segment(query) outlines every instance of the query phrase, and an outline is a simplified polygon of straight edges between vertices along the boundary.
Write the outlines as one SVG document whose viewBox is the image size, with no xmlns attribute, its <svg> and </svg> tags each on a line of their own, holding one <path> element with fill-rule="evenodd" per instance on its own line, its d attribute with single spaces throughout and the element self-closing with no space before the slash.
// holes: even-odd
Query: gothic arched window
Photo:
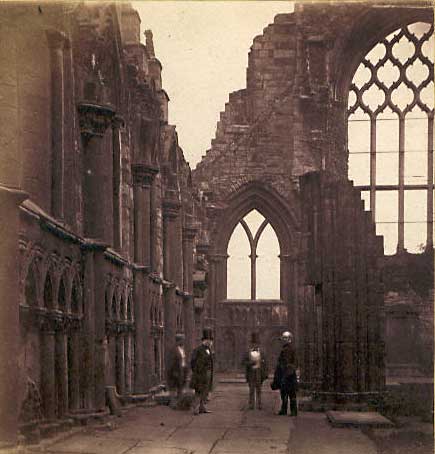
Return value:
<svg viewBox="0 0 435 454">
<path fill-rule="evenodd" d="M 232 299 L 280 299 L 280 274 L 279 243 L 275 232 L 267 219 L 256 210 L 252 210 L 236 226 L 228 243 L 227 278 L 227 298 Z"/>
<path fill-rule="evenodd" d="M 384 236 L 384 251 L 388 255 L 403 251 L 420 252 L 426 247 L 433 248 L 433 140 L 434 84 L 433 57 L 434 49 L 433 24 L 418 22 L 401 28 L 390 34 L 375 45 L 362 60 L 353 77 L 348 100 L 348 128 L 349 176 L 360 189 L 367 208 L 371 210 L 375 221 L 377 233 Z"/>
</svg>

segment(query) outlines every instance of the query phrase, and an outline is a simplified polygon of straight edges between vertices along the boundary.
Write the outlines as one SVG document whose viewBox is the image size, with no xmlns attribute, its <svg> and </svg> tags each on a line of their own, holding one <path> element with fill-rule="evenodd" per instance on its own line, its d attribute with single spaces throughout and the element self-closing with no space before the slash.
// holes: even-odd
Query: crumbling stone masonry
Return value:
<svg viewBox="0 0 435 454">
<path fill-rule="evenodd" d="M 354 395 L 358 400 L 368 392 L 382 392 L 385 380 L 384 353 L 384 306 L 381 292 L 385 291 L 387 306 L 386 333 L 395 335 L 386 337 L 387 360 L 401 362 L 394 350 L 400 328 L 418 325 L 421 329 L 420 353 L 415 355 L 415 349 L 408 348 L 407 358 L 425 356 L 422 352 L 433 340 L 433 321 L 426 315 L 434 311 L 430 288 L 433 284 L 433 245 L 429 234 L 425 253 L 412 255 L 402 249 L 394 256 L 383 258 L 381 237 L 376 237 L 372 213 L 365 211 L 358 190 L 348 180 L 348 140 L 347 133 L 348 95 L 354 73 L 363 58 L 373 46 L 398 28 L 417 22 L 433 24 L 433 9 L 425 2 L 392 4 L 378 3 L 297 3 L 294 13 L 277 15 L 261 35 L 254 38 L 249 57 L 246 88 L 232 93 L 217 125 L 216 137 L 193 173 L 194 184 L 206 206 L 202 224 L 207 226 L 209 242 L 207 257 L 209 264 L 208 309 L 216 330 L 216 356 L 220 368 L 238 367 L 240 355 L 247 344 L 242 332 L 260 329 L 264 345 L 270 345 L 284 322 L 277 320 L 276 325 L 263 322 L 277 312 L 287 313 L 287 327 L 294 331 L 303 363 L 302 377 L 313 389 L 335 398 Z M 233 229 L 242 218 L 255 208 L 272 224 L 280 245 L 281 290 L 279 300 L 242 302 L 227 299 L 227 247 Z M 427 270 L 428 282 L 423 283 L 405 264 L 412 262 Z M 388 305 L 394 295 L 401 301 L 407 300 L 412 307 Z M 398 284 L 397 271 L 406 273 L 406 285 Z M 429 207 L 433 194 L 430 179 L 426 187 Z M 416 367 L 432 369 L 427 358 Z M 428 160 L 433 156 L 433 149 L 429 145 Z M 402 321 L 399 329 L 394 319 Z"/>
<path fill-rule="evenodd" d="M 383 392 L 386 372 L 417 368 L 433 371 L 433 312 L 433 244 L 430 234 L 422 254 L 409 254 L 400 247 L 397 254 L 384 258 L 382 238 L 376 235 L 373 212 L 364 210 L 359 188 L 348 180 L 348 97 L 354 73 L 368 51 L 390 33 L 415 22 L 433 24 L 433 10 L 427 2 L 403 3 L 300 3 L 292 14 L 281 14 L 254 39 L 249 56 L 246 88 L 230 94 L 210 149 L 192 173 L 184 158 L 174 126 L 168 124 L 168 97 L 162 86 L 161 65 L 155 55 L 151 31 L 145 32 L 145 45 L 140 43 L 139 14 L 127 4 L 5 3 L 0 6 L 0 117 L 3 127 L 0 132 L 0 337 L 0 444 L 15 444 L 18 431 L 35 436 L 77 421 L 108 414 L 107 393 L 126 403 L 158 390 L 164 383 L 166 354 L 178 330 L 185 333 L 188 354 L 199 338 L 203 325 L 214 328 L 217 369 L 236 370 L 251 331 L 259 331 L 272 363 L 279 348 L 277 337 L 283 329 L 293 330 L 301 359 L 302 379 L 320 399 L 338 401 L 371 399 Z M 280 245 L 280 298 L 272 300 L 232 300 L 227 298 L 228 244 L 236 224 L 255 208 L 271 224 Z M 405 351 L 398 339 L 402 332 L 419 341 Z M 433 205 L 433 176 L 426 185 L 428 212 Z M 433 162 L 433 148 L 429 144 L 428 163 Z M 427 113 L 433 127 L 433 104 Z M 425 64 L 433 72 L 433 61 Z"/>
</svg>

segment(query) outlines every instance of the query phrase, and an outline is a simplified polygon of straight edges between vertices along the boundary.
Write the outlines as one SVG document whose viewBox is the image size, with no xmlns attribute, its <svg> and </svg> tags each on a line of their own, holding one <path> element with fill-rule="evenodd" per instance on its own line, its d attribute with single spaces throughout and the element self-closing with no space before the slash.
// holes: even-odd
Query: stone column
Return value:
<svg viewBox="0 0 435 454">
<path fill-rule="evenodd" d="M 181 212 L 175 221 L 175 241 L 172 254 L 173 255 L 172 259 L 174 267 L 174 280 L 177 286 L 180 290 L 183 288 L 184 278 L 184 269 L 183 246 L 183 222 Z"/>
<path fill-rule="evenodd" d="M 116 376 L 116 382 L 117 392 L 122 396 L 125 392 L 125 364 L 124 345 L 125 339 L 124 334 L 121 334 L 116 337 L 116 368 L 115 372 Z"/>
<path fill-rule="evenodd" d="M 192 225 L 188 225 L 183 228 L 183 267 L 184 271 L 183 276 L 183 290 L 187 293 L 192 294 L 193 290 L 193 243 L 198 229 Z"/>
<path fill-rule="evenodd" d="M 190 358 L 192 352 L 194 347 L 195 328 L 194 321 L 194 315 L 193 296 L 190 294 L 185 294 L 183 301 L 183 315 L 184 323 L 185 345 L 185 349 L 187 358 Z"/>
<path fill-rule="evenodd" d="M 54 217 L 62 219 L 64 216 L 64 137 L 65 113 L 64 94 L 64 48 L 66 36 L 58 31 L 52 30 L 47 32 L 47 39 L 50 50 L 51 70 L 51 131 L 52 141 L 51 160 L 52 170 L 51 174 L 52 180 L 51 203 L 51 213 Z"/>
<path fill-rule="evenodd" d="M 83 325 L 84 329 L 83 336 L 83 341 L 84 347 L 82 367 L 84 371 L 86 409 L 104 410 L 105 406 L 105 382 L 104 378 L 105 364 L 104 356 L 105 356 L 104 344 L 105 332 L 105 282 L 102 276 L 104 269 L 104 252 L 107 246 L 101 243 L 89 242 L 83 245 L 85 269 L 84 276 L 84 306 L 86 311 L 84 315 Z"/>
<path fill-rule="evenodd" d="M 113 229 L 113 215 L 112 211 L 113 207 L 112 198 L 104 196 L 110 194 L 113 188 L 112 177 L 112 159 L 110 155 L 112 147 L 107 144 L 105 133 L 115 114 L 114 110 L 107 106 L 88 103 L 82 103 L 78 105 L 80 128 L 84 150 L 84 169 L 82 194 L 84 194 L 84 235 L 89 238 L 93 238 L 112 243 Z"/>
<path fill-rule="evenodd" d="M 94 278 L 94 251 L 89 247 L 84 252 L 84 270 L 83 295 L 85 312 L 83 315 L 83 361 L 82 365 L 85 402 L 85 409 L 94 409 L 94 385 L 95 353 L 94 349 L 95 341 L 95 329 L 94 325 L 95 313 L 95 301 Z"/>
<path fill-rule="evenodd" d="M 183 229 L 183 289 L 185 293 L 183 304 L 184 331 L 185 335 L 185 345 L 186 353 L 189 359 L 194 346 L 195 332 L 193 297 L 192 295 L 193 291 L 193 242 L 198 229 L 190 224 Z"/>
<path fill-rule="evenodd" d="M 124 125 L 124 120 L 119 116 L 115 116 L 112 123 L 112 135 L 113 157 L 113 166 L 112 164 L 113 172 L 113 246 L 115 250 L 122 250 L 122 233 L 121 235 L 122 217 L 121 190 L 121 149 L 120 128 Z"/>
<path fill-rule="evenodd" d="M 68 395 L 68 375 L 67 352 L 67 335 L 61 327 L 56 333 L 55 339 L 56 343 L 56 361 L 57 365 L 56 370 L 56 378 L 59 383 L 60 395 L 58 393 L 58 400 L 57 404 L 58 412 L 58 416 L 62 417 L 67 413 L 69 408 Z"/>
<path fill-rule="evenodd" d="M 164 308 L 164 356 L 165 360 L 164 362 L 166 371 L 168 367 L 168 353 L 173 349 L 175 345 L 176 323 L 176 289 L 175 284 L 170 282 L 166 282 L 163 286 Z"/>
<path fill-rule="evenodd" d="M 69 392 L 70 399 L 69 400 L 69 404 L 70 410 L 77 411 L 80 407 L 80 382 L 81 366 L 80 343 L 80 335 L 77 329 L 73 329 L 70 337 L 72 358 L 71 359 L 71 370 L 70 368 L 71 377 L 70 381 L 71 385 Z"/>
<path fill-rule="evenodd" d="M 133 181 L 134 187 L 134 221 L 135 243 L 135 262 L 140 265 L 145 265 L 149 266 L 151 261 L 151 186 L 154 178 L 158 171 L 158 169 L 146 164 L 140 163 L 132 164 Z"/>
<path fill-rule="evenodd" d="M 26 194 L 20 191 L 10 189 L 0 184 L 0 233 L 0 251 L 3 258 L 0 262 L 0 297 L 3 302 L 0 318 L 0 356 L 1 360 L 0 365 L 0 446 L 11 444 L 15 443 L 18 432 L 18 420 L 17 389 L 18 365 L 17 361 L 19 346 L 19 287 L 20 283 L 17 260 L 10 260 L 18 255 L 19 214 L 18 205 L 27 198 Z"/>
<path fill-rule="evenodd" d="M 106 337 L 105 314 L 105 289 L 106 283 L 104 278 L 105 264 L 104 252 L 106 248 L 106 245 L 93 244 L 95 250 L 94 255 L 94 281 L 95 303 L 94 309 L 95 317 L 94 324 L 95 342 L 94 346 L 95 350 L 95 355 L 94 359 L 95 363 L 95 406 L 97 411 L 102 411 L 106 408 L 105 387 L 106 348 L 105 345 Z"/>
<path fill-rule="evenodd" d="M 145 335 L 144 310 L 145 304 L 144 297 L 145 293 L 144 288 L 144 278 L 142 269 L 134 268 L 134 286 L 133 290 L 134 304 L 135 330 L 135 368 L 134 387 L 135 393 L 144 393 L 146 388 L 145 375 Z"/>
<path fill-rule="evenodd" d="M 47 420 L 54 420 L 56 416 L 55 399 L 55 332 L 51 323 L 50 323 L 46 317 L 42 322 L 41 330 L 42 330 L 41 338 L 42 342 L 41 354 L 41 363 L 43 366 L 41 369 L 41 393 L 42 403 L 44 411 L 44 415 Z"/>
<path fill-rule="evenodd" d="M 163 201 L 163 243 L 164 265 L 163 269 L 164 279 L 171 282 L 176 282 L 177 274 L 177 268 L 180 264 L 177 263 L 176 254 L 176 248 L 181 246 L 176 244 L 177 238 L 177 223 L 176 221 L 179 214 L 180 202 L 178 201 L 176 192 L 172 190 L 167 190 L 165 199 Z"/>
</svg>

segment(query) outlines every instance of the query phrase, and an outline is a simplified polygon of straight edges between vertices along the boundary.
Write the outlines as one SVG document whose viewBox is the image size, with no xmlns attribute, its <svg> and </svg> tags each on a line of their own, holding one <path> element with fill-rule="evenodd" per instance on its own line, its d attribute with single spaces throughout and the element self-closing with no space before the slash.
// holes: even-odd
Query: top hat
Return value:
<svg viewBox="0 0 435 454">
<path fill-rule="evenodd" d="M 213 334 L 211 329 L 209 328 L 204 328 L 203 331 L 202 340 L 213 340 Z"/>
<path fill-rule="evenodd" d="M 252 332 L 251 335 L 251 343 L 254 344 L 258 344 L 260 342 L 259 338 L 259 334 L 256 332 Z"/>
</svg>

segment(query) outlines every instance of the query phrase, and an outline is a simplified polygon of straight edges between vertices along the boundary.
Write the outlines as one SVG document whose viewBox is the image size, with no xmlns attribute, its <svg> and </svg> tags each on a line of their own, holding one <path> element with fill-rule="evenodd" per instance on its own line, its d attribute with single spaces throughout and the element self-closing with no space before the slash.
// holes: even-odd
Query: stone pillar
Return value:
<svg viewBox="0 0 435 454">
<path fill-rule="evenodd" d="M 166 282 L 163 286 L 164 310 L 164 356 L 165 360 L 164 363 L 166 372 L 168 366 L 169 352 L 173 349 L 175 345 L 176 323 L 176 288 L 174 283 Z"/>
<path fill-rule="evenodd" d="M 0 447 L 15 443 L 18 431 L 18 416 L 19 409 L 17 403 L 18 398 L 17 393 L 18 366 L 17 359 L 19 355 L 19 302 L 20 286 L 18 261 L 10 259 L 18 255 L 19 213 L 18 205 L 27 197 L 26 193 L 8 188 L 0 184 L 0 233 L 0 253 L 4 259 L 0 261 L 0 297 L 3 302 L 0 318 L 0 358 L 2 358 L 0 365 Z"/>
<path fill-rule="evenodd" d="M 174 280 L 177 286 L 180 290 L 183 288 L 184 278 L 184 269 L 183 246 L 183 222 L 182 217 L 180 214 L 175 221 L 175 241 L 172 254 L 173 255 L 172 259 L 174 268 Z"/>
<path fill-rule="evenodd" d="M 185 347 L 187 356 L 189 359 L 193 349 L 195 336 L 194 310 L 193 301 L 193 243 L 197 230 L 193 225 L 189 225 L 183 229 L 183 289 L 185 293 L 183 304 L 184 331 L 185 335 Z"/>
<path fill-rule="evenodd" d="M 69 397 L 70 395 L 69 404 L 70 410 L 77 411 L 80 407 L 80 382 L 81 366 L 80 343 L 80 335 L 77 329 L 74 329 L 70 337 L 72 358 L 71 359 L 71 368 L 69 372 L 71 373 L 70 381 L 71 385 L 69 391 Z"/>
<path fill-rule="evenodd" d="M 82 365 L 85 402 L 85 409 L 94 409 L 94 386 L 95 352 L 94 348 L 95 342 L 95 328 L 94 324 L 95 314 L 95 301 L 94 278 L 94 252 L 90 247 L 84 251 L 84 270 L 83 293 L 84 306 L 85 310 L 83 322 L 83 361 Z"/>
<path fill-rule="evenodd" d="M 95 316 L 94 324 L 95 342 L 94 346 L 95 350 L 95 355 L 94 359 L 95 363 L 95 406 L 97 411 L 101 411 L 105 410 L 106 404 L 105 391 L 106 381 L 105 383 L 106 349 L 105 345 L 106 339 L 105 312 L 105 289 L 106 283 L 104 278 L 105 264 L 104 252 L 107 246 L 98 244 L 93 246 L 96 248 L 94 255 L 94 280 L 95 302 L 94 310 Z"/>
<path fill-rule="evenodd" d="M 68 375 L 67 352 L 67 337 L 65 332 L 61 329 L 56 332 L 55 340 L 56 342 L 56 379 L 59 383 L 58 388 L 59 389 L 57 406 L 58 412 L 58 416 L 62 417 L 67 413 L 69 408 L 68 395 Z"/>
<path fill-rule="evenodd" d="M 112 131 L 113 161 L 112 170 L 113 168 L 113 246 L 115 250 L 122 250 L 122 236 L 121 232 L 122 220 L 121 185 L 121 147 L 120 128 L 124 125 L 124 120 L 119 116 L 115 116 L 112 123 Z"/>
<path fill-rule="evenodd" d="M 125 357 L 124 346 L 125 338 L 123 334 L 121 334 L 116 337 L 116 368 L 115 372 L 116 376 L 116 382 L 117 392 L 122 396 L 125 392 Z"/>
<path fill-rule="evenodd" d="M 42 404 L 44 411 L 44 415 L 47 420 L 54 420 L 56 416 L 55 399 L 55 332 L 51 323 L 46 319 L 42 322 L 41 363 L 43 366 L 41 369 L 41 392 Z"/>
<path fill-rule="evenodd" d="M 144 288 L 144 278 L 142 269 L 134 268 L 134 286 L 133 290 L 135 326 L 136 331 L 135 336 L 135 366 L 134 389 L 135 393 L 144 393 L 146 388 L 145 375 L 145 370 L 146 366 L 145 361 L 145 341 L 146 343 L 145 330 L 144 310 L 145 304 L 144 297 L 145 293 Z"/>
<path fill-rule="evenodd" d="M 86 311 L 84 315 L 83 325 L 84 329 L 83 336 L 83 341 L 84 347 L 82 367 L 84 371 L 86 409 L 104 410 L 105 406 L 105 381 L 104 377 L 105 365 L 105 351 L 104 347 L 105 333 L 105 282 L 102 275 L 104 271 L 104 252 L 107 246 L 101 243 L 89 242 L 83 245 L 84 250 L 84 306 Z"/>
<path fill-rule="evenodd" d="M 183 290 L 187 293 L 192 294 L 193 290 L 193 243 L 198 229 L 192 225 L 189 225 L 183 228 L 183 267 L 184 271 L 183 276 Z"/>
<path fill-rule="evenodd" d="M 137 163 L 132 165 L 133 180 L 134 188 L 134 221 L 135 243 L 135 262 L 140 265 L 145 265 L 149 266 L 151 261 L 151 186 L 158 169 L 146 164 Z"/>
<path fill-rule="evenodd" d="M 125 383 L 124 394 L 130 394 L 132 391 L 132 379 L 131 381 L 133 364 L 132 361 L 132 354 L 131 349 L 132 339 L 130 330 L 129 329 L 124 339 L 124 351 L 125 371 L 124 375 L 125 379 Z"/>
<path fill-rule="evenodd" d="M 194 321 L 194 313 L 193 296 L 190 294 L 185 294 L 183 301 L 183 315 L 184 323 L 185 345 L 185 349 L 187 358 L 190 358 L 194 347 L 195 328 Z"/>
<path fill-rule="evenodd" d="M 93 238 L 112 243 L 113 229 L 112 225 L 113 217 L 112 211 L 113 207 L 112 198 L 104 196 L 111 193 L 113 188 L 112 177 L 112 159 L 109 154 L 113 148 L 108 146 L 105 132 L 110 125 L 115 113 L 110 107 L 87 103 L 81 103 L 78 107 L 79 112 L 80 128 L 84 150 L 84 169 L 82 194 L 84 194 L 84 235 L 89 238 Z"/>
<path fill-rule="evenodd" d="M 50 50 L 51 70 L 51 130 L 52 142 L 51 159 L 52 171 L 51 175 L 52 179 L 51 206 L 51 213 L 54 217 L 62 219 L 64 215 L 64 134 L 65 116 L 64 93 L 64 48 L 66 36 L 58 31 L 52 30 L 47 32 L 47 39 Z"/>
<path fill-rule="evenodd" d="M 167 190 L 165 199 L 163 201 L 163 243 L 164 265 L 163 269 L 164 279 L 171 282 L 176 282 L 177 274 L 177 268 L 176 249 L 181 246 L 176 244 L 177 238 L 177 223 L 176 221 L 179 214 L 180 204 L 177 198 L 175 191 Z"/>
</svg>

